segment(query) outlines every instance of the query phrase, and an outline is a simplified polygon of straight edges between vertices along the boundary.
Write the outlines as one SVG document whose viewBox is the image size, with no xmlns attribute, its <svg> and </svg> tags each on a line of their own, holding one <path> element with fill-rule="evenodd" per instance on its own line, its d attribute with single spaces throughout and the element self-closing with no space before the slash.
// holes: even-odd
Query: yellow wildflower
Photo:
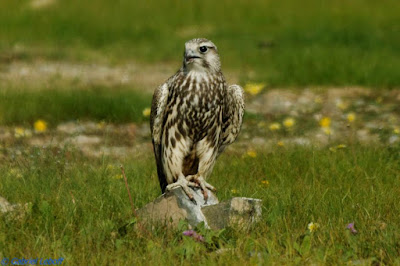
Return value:
<svg viewBox="0 0 400 266">
<path fill-rule="evenodd" d="M 246 83 L 244 90 L 251 95 L 256 95 L 260 93 L 261 91 L 265 86 L 265 84 L 263 83 L 248 83 L 247 85 Z"/>
<path fill-rule="evenodd" d="M 293 118 L 289 117 L 290 118 L 286 118 L 283 122 L 283 124 L 286 128 L 290 128 L 294 126 L 295 122 L 295 120 Z"/>
<path fill-rule="evenodd" d="M 308 228 L 311 233 L 315 232 L 319 227 L 320 227 L 318 223 L 314 223 L 312 222 L 308 224 Z"/>
<path fill-rule="evenodd" d="M 43 120 L 40 119 L 38 120 L 34 123 L 34 128 L 36 132 L 41 133 L 46 131 L 47 129 L 47 122 L 46 122 Z"/>
<path fill-rule="evenodd" d="M 32 134 L 31 130 L 23 128 L 24 127 L 16 127 L 14 130 L 14 135 L 16 138 L 27 137 L 31 137 L 32 135 Z"/>
<path fill-rule="evenodd" d="M 17 178 L 21 178 L 23 177 L 21 173 L 18 169 L 14 168 L 12 168 L 11 170 L 10 168 L 9 174 Z"/>
<path fill-rule="evenodd" d="M 257 153 L 253 150 L 248 150 L 246 154 L 248 154 L 246 155 L 252 158 L 256 158 L 257 157 Z"/>
<path fill-rule="evenodd" d="M 323 128 L 329 128 L 331 123 L 331 119 L 328 117 L 323 117 L 319 122 L 320 126 Z"/>
<path fill-rule="evenodd" d="M 237 194 L 239 192 L 235 189 L 231 189 L 231 193 L 233 194 Z"/>
<path fill-rule="evenodd" d="M 356 116 L 355 113 L 351 112 L 353 113 L 346 114 L 348 115 L 346 116 L 349 123 L 350 121 L 350 123 L 354 122 L 355 118 L 356 120 Z"/>
<path fill-rule="evenodd" d="M 330 127 L 323 127 L 322 130 L 326 135 L 331 135 L 332 133 L 332 131 Z"/>
<path fill-rule="evenodd" d="M 338 101 L 337 101 L 336 105 L 339 109 L 343 110 L 347 109 L 349 104 L 340 100 Z"/>
<path fill-rule="evenodd" d="M 282 141 L 278 141 L 277 144 L 278 146 L 283 147 L 284 146 L 284 142 Z"/>
<path fill-rule="evenodd" d="M 256 125 L 260 128 L 265 128 L 266 127 L 266 123 L 263 121 L 260 122 Z"/>
<path fill-rule="evenodd" d="M 97 123 L 97 127 L 98 129 L 102 129 L 106 126 L 106 122 L 104 121 L 99 121 L 101 122 Z"/>
<path fill-rule="evenodd" d="M 269 127 L 270 130 L 273 131 L 279 130 L 281 127 L 280 123 L 275 122 L 275 123 L 270 124 Z"/>
<path fill-rule="evenodd" d="M 315 96 L 314 102 L 318 104 L 320 104 L 324 101 L 322 101 L 322 97 L 318 96 L 316 98 Z"/>
<path fill-rule="evenodd" d="M 393 133 L 396 134 L 400 134 L 400 127 L 396 127 L 393 129 Z"/>
<path fill-rule="evenodd" d="M 343 149 L 347 147 L 345 144 L 340 144 L 334 147 L 330 147 L 329 149 L 331 152 L 335 152 L 339 149 Z"/>
<path fill-rule="evenodd" d="M 121 174 L 117 174 L 113 176 L 113 179 L 118 179 L 116 180 L 121 179 L 123 178 L 123 175 Z"/>
<path fill-rule="evenodd" d="M 110 164 L 109 163 L 106 167 L 106 171 L 114 171 L 116 167 L 114 165 Z"/>
<path fill-rule="evenodd" d="M 145 117 L 149 117 L 151 113 L 151 109 L 147 107 L 148 108 L 145 108 L 142 112 L 143 116 Z"/>
<path fill-rule="evenodd" d="M 24 128 L 20 127 L 16 127 L 14 130 L 14 136 L 17 138 L 23 137 L 25 136 L 25 132 Z"/>
<path fill-rule="evenodd" d="M 267 180 L 263 180 L 262 179 L 261 184 L 265 186 L 269 186 L 269 181 Z"/>
</svg>

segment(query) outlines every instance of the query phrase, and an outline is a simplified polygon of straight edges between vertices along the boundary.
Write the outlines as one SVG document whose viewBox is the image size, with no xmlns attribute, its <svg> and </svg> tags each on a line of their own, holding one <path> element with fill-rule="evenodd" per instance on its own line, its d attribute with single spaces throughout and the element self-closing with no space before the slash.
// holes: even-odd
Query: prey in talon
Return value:
<svg viewBox="0 0 400 266">
<path fill-rule="evenodd" d="M 244 110 L 244 96 L 243 89 L 238 85 L 227 86 L 226 82 L 221 70 L 221 64 L 217 47 L 212 41 L 202 38 L 196 38 L 185 43 L 183 65 L 176 73 L 155 90 L 151 108 L 150 123 L 153 147 L 156 161 L 158 177 L 162 193 L 180 186 L 188 197 L 194 201 L 192 188 L 201 188 L 206 202 L 208 197 L 207 189 L 215 191 L 214 187 L 206 182 L 211 173 L 217 158 L 229 144 L 233 143 L 240 132 Z"/>
</svg>

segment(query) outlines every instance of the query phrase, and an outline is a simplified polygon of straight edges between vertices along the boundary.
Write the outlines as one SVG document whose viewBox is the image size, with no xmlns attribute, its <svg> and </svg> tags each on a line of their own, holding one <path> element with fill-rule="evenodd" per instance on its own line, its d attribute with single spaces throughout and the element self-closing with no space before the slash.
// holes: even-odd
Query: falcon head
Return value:
<svg viewBox="0 0 400 266">
<path fill-rule="evenodd" d="M 197 38 L 189 41 L 185 43 L 185 48 L 183 64 L 184 69 L 188 71 L 195 70 L 193 71 L 214 72 L 219 72 L 221 65 L 219 56 L 217 48 L 214 43 L 206 39 L 202 38 Z"/>
</svg>

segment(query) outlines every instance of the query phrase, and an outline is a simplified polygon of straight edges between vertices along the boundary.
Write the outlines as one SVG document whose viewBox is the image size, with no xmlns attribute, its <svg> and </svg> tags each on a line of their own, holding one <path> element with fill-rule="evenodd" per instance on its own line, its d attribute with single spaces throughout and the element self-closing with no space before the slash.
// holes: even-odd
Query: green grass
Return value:
<svg viewBox="0 0 400 266">
<path fill-rule="evenodd" d="M 144 122 L 143 109 L 151 106 L 151 96 L 146 94 L 124 88 L 117 88 L 93 87 L 89 88 L 76 90 L 70 90 L 63 88 L 57 88 L 50 90 L 7 90 L 0 91 L 0 124 L 22 124 L 27 123 L 31 124 L 38 119 L 43 119 L 54 125 L 59 122 L 73 120 L 90 120 L 112 122 L 117 123 L 126 122 Z"/>
<path fill-rule="evenodd" d="M 150 105 L 151 96 L 123 86 L 88 86 L 80 84 L 79 80 L 68 82 L 55 78 L 42 86 L 52 89 L 38 89 L 41 85 L 8 82 L 0 87 L 0 156 L 0 195 L 15 203 L 26 204 L 23 214 L 0 215 L 0 258 L 64 257 L 67 264 L 163 264 L 241 264 L 343 264 L 353 262 L 364 264 L 400 264 L 400 208 L 398 203 L 400 162 L 400 147 L 379 145 L 361 146 L 350 136 L 346 148 L 340 149 L 276 146 L 267 151 L 258 150 L 256 158 L 244 157 L 238 149 L 220 157 L 209 182 L 217 187 L 220 201 L 237 195 L 263 199 L 263 219 L 247 233 L 231 228 L 218 232 L 196 229 L 208 239 L 203 244 L 181 235 L 185 225 L 173 230 L 158 226 L 144 230 L 135 226 L 123 227 L 132 220 L 128 196 L 117 165 L 121 163 L 125 166 L 136 208 L 142 206 L 160 194 L 155 168 L 150 148 L 117 160 L 106 157 L 100 159 L 86 158 L 75 147 L 53 148 L 34 148 L 30 138 L 14 139 L 11 126 L 31 124 L 38 119 L 44 119 L 52 126 L 71 120 L 90 120 L 117 123 L 145 123 L 142 110 Z M 224 69 L 237 73 L 241 82 L 258 81 L 267 83 L 269 87 L 287 87 L 364 85 L 378 89 L 398 87 L 400 83 L 400 38 L 397 0 L 336 0 L 234 1 L 105 1 L 56 1 L 54 5 L 38 10 L 31 9 L 29 0 L 2 0 L 0 5 L 0 70 L 5 72 L 10 61 L 50 60 L 122 65 L 131 62 L 156 64 L 162 62 L 180 65 L 184 41 L 196 37 L 206 37 L 214 41 L 219 48 Z M 351 105 L 350 110 L 357 112 L 355 127 L 346 130 L 353 134 L 368 119 L 388 120 L 383 128 L 375 129 L 380 136 L 394 137 L 393 128 L 397 122 L 381 116 L 388 112 L 396 118 L 395 97 L 385 95 L 383 101 L 387 106 L 374 113 Z M 257 129 L 260 136 L 275 138 L 281 136 L 256 126 L 261 122 L 283 121 L 281 115 L 267 117 L 247 112 L 244 133 L 251 136 L 250 132 Z M 306 113 L 298 118 L 295 132 L 285 131 L 282 136 L 301 136 L 305 128 L 315 129 L 319 123 L 309 118 L 313 115 Z M 56 131 L 50 130 L 44 134 L 34 134 L 35 139 L 47 142 Z M 313 234 L 308 231 L 307 226 L 311 221 L 321 226 Z M 345 228 L 352 221 L 359 233 L 354 235 Z M 332 119 L 332 124 L 341 125 L 347 120 L 341 116 Z M 367 101 L 376 101 L 374 94 Z"/>
<path fill-rule="evenodd" d="M 189 39 L 200 36 L 212 39 L 219 46 L 224 68 L 238 71 L 243 81 L 254 80 L 266 82 L 271 86 L 348 85 L 362 85 L 380 88 L 398 87 L 400 83 L 398 72 L 400 68 L 400 37 L 398 23 L 398 14 L 399 4 L 397 0 L 374 1 L 370 0 L 337 1 L 315 0 L 298 1 L 294 0 L 274 1 L 255 0 L 250 2 L 242 0 L 233 2 L 226 0 L 216 2 L 211 0 L 197 1 L 132 1 L 124 0 L 113 2 L 104 0 L 88 1 L 57 1 L 54 5 L 38 10 L 29 7 L 29 1 L 4 0 L 0 4 L 0 47 L 4 54 L 26 59 L 38 57 L 92 61 L 93 51 L 115 63 L 131 60 L 151 63 L 168 62 L 180 63 L 184 42 Z"/>
<path fill-rule="evenodd" d="M 168 230 L 161 226 L 144 230 L 134 227 L 125 232 L 118 230 L 132 218 L 129 202 L 123 180 L 114 178 L 120 174 L 118 167 L 109 167 L 120 164 L 109 159 L 89 160 L 82 158 L 69 147 L 61 150 L 47 149 L 36 149 L 24 151 L 18 159 L 6 159 L 0 166 L 2 177 L 0 184 L 0 194 L 13 202 L 29 204 L 25 216 L 18 218 L 0 216 L 0 249 L 4 257 L 32 257 L 53 258 L 64 257 L 67 264 L 157 264 L 164 263 L 169 265 L 194 263 L 199 264 L 286 264 L 303 263 L 342 264 L 358 260 L 367 265 L 372 264 L 400 264 L 399 230 L 400 222 L 398 198 L 400 155 L 398 148 L 370 147 L 351 145 L 346 149 L 331 152 L 327 149 L 298 148 L 290 149 L 282 148 L 265 152 L 259 150 L 257 158 L 242 158 L 240 154 L 223 155 L 219 160 L 210 180 L 219 190 L 217 194 L 221 201 L 236 195 L 259 198 L 263 200 L 263 219 L 246 234 L 230 228 L 218 233 L 200 229 L 210 240 L 206 243 L 199 243 L 181 235 L 184 227 L 174 230 Z M 121 162 L 125 167 L 136 207 L 140 207 L 160 194 L 153 159 L 149 153 L 143 152 L 139 160 L 126 158 Z M 359 234 L 353 235 L 346 229 L 346 225 L 353 221 Z M 311 222 L 320 224 L 320 228 L 313 233 L 308 232 L 307 225 Z M 222 248 L 232 249 L 220 254 L 215 251 Z M 263 186 L 261 180 L 269 180 L 269 186 Z"/>
</svg>

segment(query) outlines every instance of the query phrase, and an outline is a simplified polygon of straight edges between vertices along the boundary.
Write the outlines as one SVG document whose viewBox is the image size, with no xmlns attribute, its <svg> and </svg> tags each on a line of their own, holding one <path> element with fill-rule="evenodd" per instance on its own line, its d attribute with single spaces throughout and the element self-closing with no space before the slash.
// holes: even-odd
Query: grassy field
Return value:
<svg viewBox="0 0 400 266">
<path fill-rule="evenodd" d="M 264 265 L 301 264 L 400 265 L 400 204 L 400 92 L 400 37 L 398 0 L 335 0 L 235 1 L 152 1 L 2 0 L 0 8 L 0 196 L 22 206 L 14 212 L 0 215 L 0 258 L 64 258 L 64 264 L 215 265 Z M 182 234 L 188 227 L 184 222 L 177 230 L 159 226 L 139 227 L 134 219 L 119 165 L 125 167 L 135 206 L 139 208 L 160 195 L 148 128 L 148 111 L 155 82 L 168 77 L 180 66 L 184 41 L 196 37 L 206 37 L 214 41 L 219 48 L 225 73 L 247 88 L 245 123 L 238 141 L 219 158 L 209 182 L 215 186 L 220 200 L 243 196 L 263 199 L 262 220 L 245 233 L 231 227 L 220 231 L 209 231 L 200 226 L 195 230 L 206 238 L 201 243 Z M 356 229 L 346 229 L 353 222 Z"/>
<path fill-rule="evenodd" d="M 400 208 L 398 204 L 400 160 L 399 151 L 383 147 L 375 148 L 363 148 L 355 145 L 334 153 L 326 149 L 301 148 L 291 149 L 279 148 L 268 152 L 258 151 L 256 158 L 242 157 L 235 153 L 222 156 L 210 180 L 219 190 L 217 194 L 221 200 L 238 195 L 263 199 L 263 216 L 261 222 L 245 233 L 229 228 L 219 232 L 215 232 L 198 229 L 208 239 L 203 243 L 182 235 L 185 225 L 175 231 L 160 227 L 144 230 L 134 226 L 121 230 L 133 218 L 123 180 L 118 167 L 120 162 L 125 166 L 136 207 L 141 207 L 160 193 L 151 155 L 144 153 L 141 160 L 133 160 L 128 157 L 118 162 L 109 159 L 89 160 L 81 157 L 71 148 L 55 150 L 39 148 L 24 151 L 22 155 L 1 164 L 2 180 L 0 184 L 0 195 L 6 195 L 11 202 L 27 203 L 23 216 L 0 216 L 0 249 L 3 257 L 64 257 L 67 264 L 165 264 L 170 265 L 195 263 L 200 264 L 294 264 L 342 264 L 352 262 L 363 265 L 378 264 L 399 264 Z M 357 234 L 351 233 L 346 227 L 353 221 Z M 312 222 L 320 225 L 311 233 L 307 225 Z"/>
<path fill-rule="evenodd" d="M 80 119 L 85 120 L 110 121 L 118 123 L 123 122 L 143 122 L 144 118 L 142 112 L 145 108 L 150 106 L 151 100 L 151 95 L 145 94 L 122 87 L 114 87 L 110 91 L 108 88 L 99 86 L 85 89 L 71 90 L 64 88 L 34 91 L 21 89 L 20 90 L 0 89 L 0 124 L 15 125 L 31 124 L 38 118 L 44 119 L 54 125 L 62 121 L 67 121 Z"/>
<path fill-rule="evenodd" d="M 0 51 L 4 60 L 45 58 L 54 60 L 99 61 L 107 60 L 116 64 L 130 60 L 153 63 L 168 62 L 180 64 L 184 41 L 200 36 L 210 38 L 219 46 L 224 68 L 236 71 L 242 81 L 262 81 L 273 87 L 280 86 L 339 85 L 361 85 L 380 88 L 398 87 L 400 83 L 400 38 L 398 14 L 399 2 L 395 0 L 374 1 L 370 0 L 338 1 L 315 0 L 299 1 L 292 0 L 278 1 L 233 1 L 224 0 L 216 2 L 211 0 L 198 1 L 131 1 L 125 0 L 114 2 L 104 0 L 88 1 L 66 1 L 48 0 L 49 4 L 43 7 L 35 5 L 36 0 L 5 0 L 0 2 Z"/>
</svg>

